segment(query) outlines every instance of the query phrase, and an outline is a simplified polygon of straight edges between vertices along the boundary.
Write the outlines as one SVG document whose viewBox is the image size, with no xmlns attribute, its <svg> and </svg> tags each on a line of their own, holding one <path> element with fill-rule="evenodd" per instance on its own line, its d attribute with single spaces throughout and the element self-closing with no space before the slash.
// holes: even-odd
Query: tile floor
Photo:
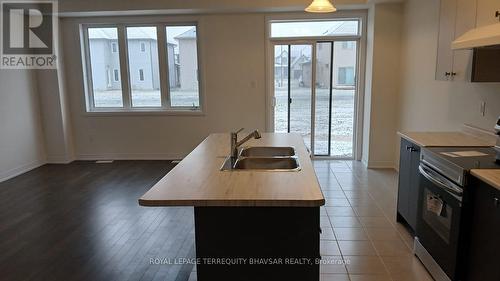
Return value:
<svg viewBox="0 0 500 281">
<path fill-rule="evenodd" d="M 325 262 L 320 266 L 321 276 L 320 281 L 339 281 L 343 280 L 358 281 L 424 281 L 432 279 L 418 259 L 412 255 L 412 238 L 403 226 L 396 222 L 397 178 L 397 173 L 391 170 L 367 170 L 360 162 L 352 161 L 340 161 L 318 160 L 313 162 L 318 178 L 326 200 L 325 206 L 321 207 L 321 225 L 323 232 L 321 236 L 320 251 Z"/>
<path fill-rule="evenodd" d="M 314 160 L 313 164 L 324 195 L 327 203 L 321 209 L 321 225 L 322 231 L 320 245 L 320 252 L 324 261 L 320 268 L 320 281 L 428 281 L 433 280 L 421 263 L 412 253 L 413 239 L 404 227 L 396 222 L 397 182 L 398 175 L 395 171 L 387 169 L 368 170 L 359 161 Z M 189 281 L 196 280 L 196 273 L 192 272 Z"/>
</svg>

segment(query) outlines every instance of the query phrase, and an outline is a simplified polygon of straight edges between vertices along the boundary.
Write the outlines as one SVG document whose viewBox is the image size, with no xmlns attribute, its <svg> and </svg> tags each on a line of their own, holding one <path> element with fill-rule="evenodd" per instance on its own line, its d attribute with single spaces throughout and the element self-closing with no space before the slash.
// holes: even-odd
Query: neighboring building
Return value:
<svg viewBox="0 0 500 281">
<path fill-rule="evenodd" d="M 194 27 L 177 36 L 173 38 L 178 41 L 179 45 L 179 61 L 180 69 L 179 76 L 180 86 L 181 90 L 198 90 L 198 66 L 196 34 L 196 27 Z"/>
<path fill-rule="evenodd" d="M 286 50 L 282 50 L 279 54 L 275 56 L 274 67 L 274 71 L 276 87 L 283 87 L 287 84 L 288 78 L 288 51 Z M 275 53 L 277 50 L 276 48 Z"/>
<path fill-rule="evenodd" d="M 291 81 L 294 83 L 302 83 L 302 81 L 304 74 L 302 65 L 310 60 L 310 53 L 304 55 L 304 50 L 310 47 L 306 46 L 301 46 L 297 45 L 292 48 L 291 63 Z M 288 77 L 288 48 L 284 48 L 275 58 L 274 66 L 276 83 L 278 87 L 282 87 L 286 85 Z"/>
<path fill-rule="evenodd" d="M 135 90 L 159 90 L 160 86 L 159 75 L 158 54 L 156 34 L 150 33 L 140 29 L 134 28 L 127 30 L 128 52 L 129 67 L 131 88 Z M 90 60 L 92 65 L 92 79 L 94 90 L 107 90 L 120 89 L 121 85 L 119 51 L 116 32 L 103 28 L 99 29 L 89 29 Z M 170 81 L 170 85 L 174 87 L 179 86 L 178 72 L 175 61 L 174 49 L 176 44 L 168 42 L 167 47 L 168 59 L 174 63 L 169 63 Z"/>
</svg>

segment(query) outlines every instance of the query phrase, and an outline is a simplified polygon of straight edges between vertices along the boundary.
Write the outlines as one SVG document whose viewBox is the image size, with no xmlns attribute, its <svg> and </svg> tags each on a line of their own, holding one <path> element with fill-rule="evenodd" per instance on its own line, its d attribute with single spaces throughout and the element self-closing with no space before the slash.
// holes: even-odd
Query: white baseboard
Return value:
<svg viewBox="0 0 500 281">
<path fill-rule="evenodd" d="M 23 165 L 6 171 L 0 171 L 0 182 L 2 182 L 10 179 L 22 174 L 46 164 L 46 162 L 42 160 L 38 160 L 40 161 L 34 161 L 28 164 Z"/>
<path fill-rule="evenodd" d="M 101 154 L 81 154 L 77 155 L 76 160 L 89 160 L 91 161 L 96 160 L 178 160 L 183 158 L 187 155 L 179 153 L 105 153 Z"/>
</svg>

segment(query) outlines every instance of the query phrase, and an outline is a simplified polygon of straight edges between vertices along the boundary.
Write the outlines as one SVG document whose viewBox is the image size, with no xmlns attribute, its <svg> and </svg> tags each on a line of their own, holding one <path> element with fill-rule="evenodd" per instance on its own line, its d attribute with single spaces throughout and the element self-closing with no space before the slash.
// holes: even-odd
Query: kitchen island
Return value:
<svg viewBox="0 0 500 281">
<path fill-rule="evenodd" d="M 196 255 L 198 259 L 197 272 L 198 281 L 213 280 L 319 280 L 319 263 L 320 207 L 325 201 L 302 137 L 296 134 L 265 133 L 260 140 L 251 140 L 245 145 L 250 146 L 294 147 L 300 164 L 300 171 L 237 170 L 223 171 L 219 170 L 230 153 L 230 134 L 213 134 L 208 137 L 163 178 L 138 200 L 141 206 L 193 206 L 195 210 Z"/>
</svg>

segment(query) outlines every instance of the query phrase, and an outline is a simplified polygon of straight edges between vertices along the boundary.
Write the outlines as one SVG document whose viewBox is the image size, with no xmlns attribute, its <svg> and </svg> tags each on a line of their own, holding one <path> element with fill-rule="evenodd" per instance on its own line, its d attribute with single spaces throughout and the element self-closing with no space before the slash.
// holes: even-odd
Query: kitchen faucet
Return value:
<svg viewBox="0 0 500 281">
<path fill-rule="evenodd" d="M 238 141 L 237 137 L 238 133 L 239 133 L 245 129 L 243 128 L 242 128 L 235 132 L 231 132 L 231 158 L 233 166 L 238 156 L 238 148 L 246 142 L 252 138 L 259 139 L 261 138 L 261 135 L 258 130 L 255 130 L 251 133 L 242 139 L 242 140 Z"/>
</svg>

